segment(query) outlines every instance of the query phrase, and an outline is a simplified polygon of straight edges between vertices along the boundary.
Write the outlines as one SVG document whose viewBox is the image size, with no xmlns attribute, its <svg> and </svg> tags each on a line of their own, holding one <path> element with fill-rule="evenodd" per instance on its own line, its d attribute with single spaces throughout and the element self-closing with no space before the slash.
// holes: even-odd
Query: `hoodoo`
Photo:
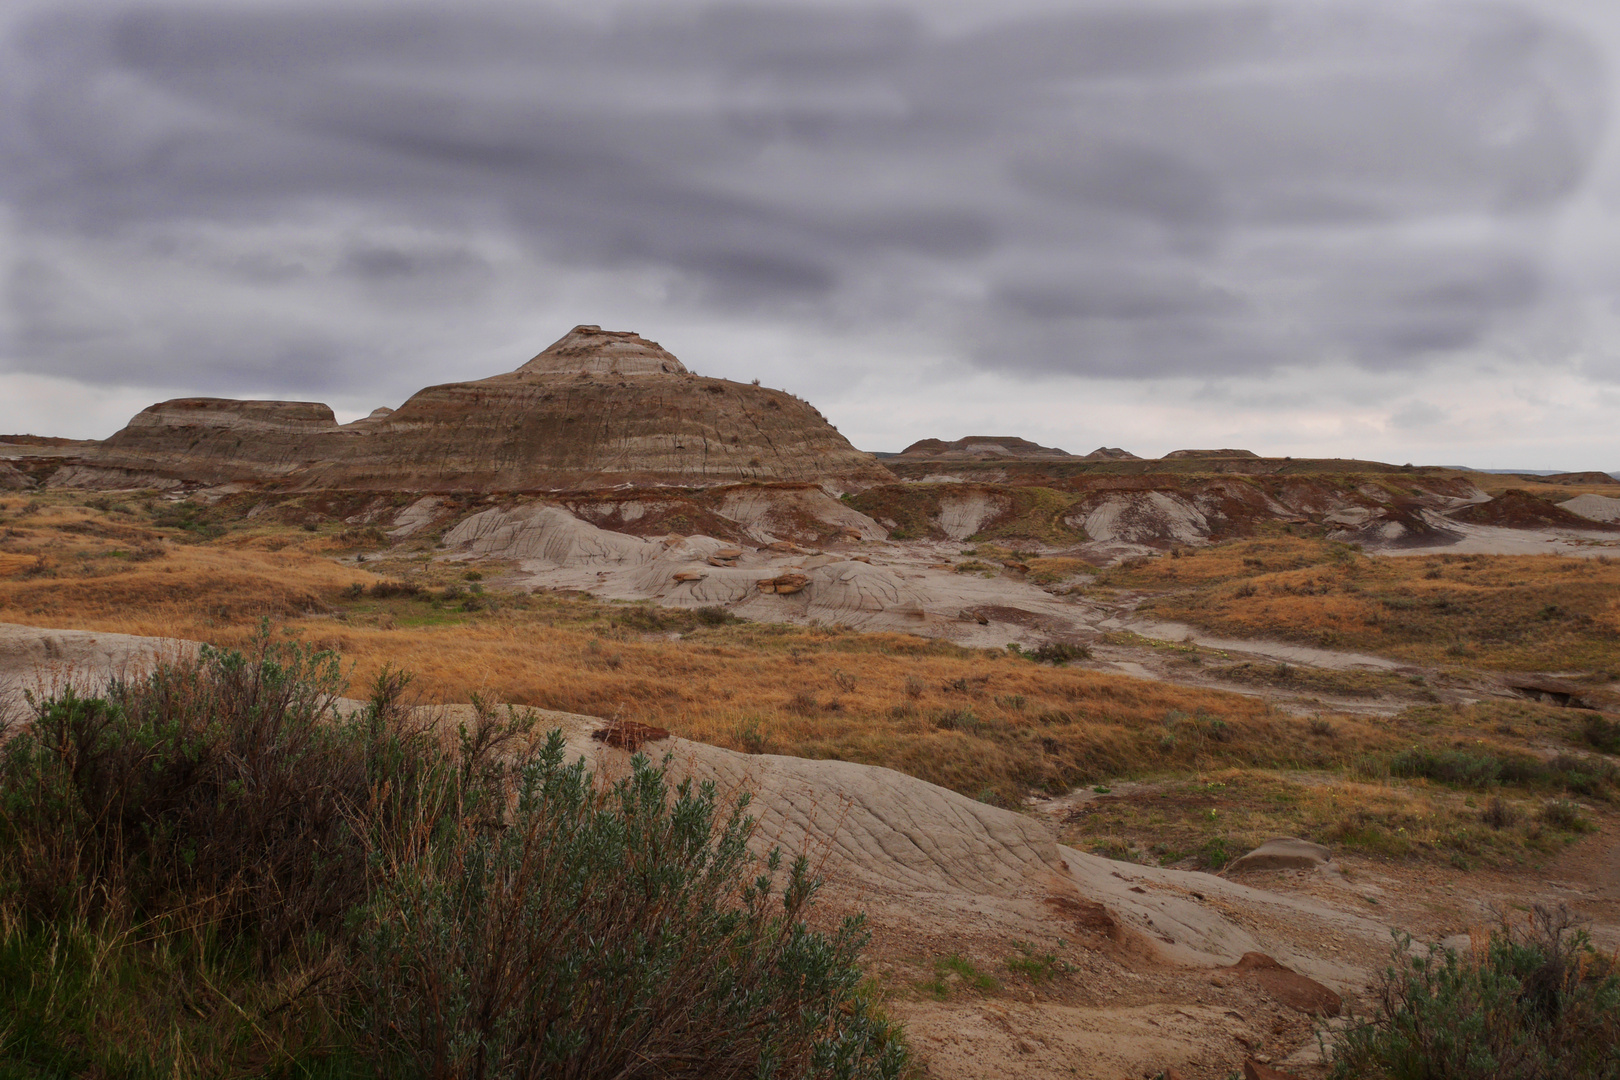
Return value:
<svg viewBox="0 0 1620 1080">
<path fill-rule="evenodd" d="M 127 486 L 134 478 L 199 483 L 254 482 L 299 489 L 462 491 L 567 491 L 629 484 L 703 486 L 744 482 L 811 482 L 851 490 L 895 479 L 872 456 L 854 448 L 811 405 L 785 392 L 692 374 L 672 353 L 634 333 L 579 326 L 515 371 L 471 382 L 449 383 L 422 389 L 392 413 L 380 409 L 364 420 L 339 427 L 324 404 L 183 399 L 154 405 L 63 473 L 59 482 L 79 486 Z"/>
</svg>

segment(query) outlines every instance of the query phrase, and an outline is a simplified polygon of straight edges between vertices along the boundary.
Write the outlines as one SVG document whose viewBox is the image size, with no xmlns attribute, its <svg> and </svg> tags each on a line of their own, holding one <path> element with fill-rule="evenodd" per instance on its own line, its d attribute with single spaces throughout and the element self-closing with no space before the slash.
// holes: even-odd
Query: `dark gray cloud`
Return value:
<svg viewBox="0 0 1620 1080">
<path fill-rule="evenodd" d="M 518 5 L 51 5 L 12 19 L 0 60 L 0 190 L 12 222 L 7 361 L 14 370 L 141 383 L 339 388 L 374 383 L 379 363 L 408 373 L 427 365 L 418 319 L 475 325 L 519 264 L 541 285 L 574 271 L 655 275 L 685 309 L 814 327 L 922 321 L 964 360 L 1017 374 L 1242 374 L 1331 360 L 1402 371 L 1507 335 L 1546 299 L 1547 280 L 1528 226 L 1579 191 L 1605 131 L 1607 86 L 1600 55 L 1579 35 L 1528 8 L 1506 4 L 1210 2 L 1086 3 L 958 25 L 932 20 L 927 7 L 694 4 L 584 18 Z"/>
</svg>

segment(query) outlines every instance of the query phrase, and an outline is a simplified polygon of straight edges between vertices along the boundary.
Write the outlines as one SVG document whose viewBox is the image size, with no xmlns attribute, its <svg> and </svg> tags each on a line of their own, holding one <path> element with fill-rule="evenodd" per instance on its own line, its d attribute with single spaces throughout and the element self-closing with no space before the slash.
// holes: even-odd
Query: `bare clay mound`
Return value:
<svg viewBox="0 0 1620 1080">
<path fill-rule="evenodd" d="M 1263 986 L 1244 987 L 1234 975 L 1245 955 L 1259 952 L 1335 994 L 1355 992 L 1368 973 L 1317 948 L 1323 941 L 1387 937 L 1386 927 L 1318 901 L 1274 893 L 1200 874 L 1122 864 L 1057 845 L 1044 820 L 980 803 L 897 772 L 845 762 L 745 754 L 666 737 L 640 747 L 657 758 L 667 754 L 673 776 L 713 780 L 727 793 L 750 790 L 759 827 L 754 846 L 808 855 L 829 883 L 824 901 L 832 914 L 855 906 L 869 913 L 875 932 L 872 962 L 901 972 L 920 955 L 1007 955 L 1020 941 L 1069 941 L 1068 957 L 1084 972 L 1080 997 L 1044 1002 L 963 997 L 941 1002 L 902 993 L 889 1001 L 933 1075 L 975 1077 L 1135 1076 L 1159 1071 L 1168 1064 L 1205 1063 L 1186 1075 L 1224 1076 L 1242 1063 L 1231 1004 L 1205 1003 L 1212 978 L 1227 981 L 1227 998 L 1243 1006 L 1243 1031 L 1257 1024 L 1274 1033 L 1288 1027 L 1304 1043 L 1309 1023 Z M 76 680 L 88 685 L 188 644 L 161 640 L 0 626 L 0 669 L 22 679 L 37 677 L 54 658 L 73 657 Z M 563 730 L 571 756 L 583 756 L 602 776 L 622 775 L 631 752 L 591 738 L 605 726 L 598 718 L 541 711 L 541 728 Z M 465 706 L 449 706 L 440 715 L 449 726 L 464 718 Z"/>
<path fill-rule="evenodd" d="M 1620 521 L 1620 499 L 1593 494 L 1584 494 L 1558 504 L 1560 509 L 1591 521 L 1610 523 Z"/>
<path fill-rule="evenodd" d="M 840 624 L 856 630 L 909 632 L 999 648 L 1011 640 L 1034 646 L 1054 636 L 1082 634 L 1097 615 L 1084 602 L 1057 597 L 1026 581 L 957 573 L 929 543 L 908 549 L 878 542 L 860 551 L 808 549 L 782 540 L 752 548 L 707 535 L 638 537 L 601 528 L 552 503 L 532 503 L 486 509 L 448 528 L 443 539 L 450 559 L 511 561 L 517 567 L 502 584 L 526 588 L 579 589 L 605 599 L 646 600 L 686 608 L 722 606 L 742 617 L 765 622 Z M 854 541 L 877 526 L 836 500 L 825 500 Z M 770 519 L 768 514 L 753 516 L 753 497 L 744 491 L 730 509 L 756 524 Z M 779 513 L 801 512 L 809 505 L 795 496 Z M 412 506 L 399 516 L 416 520 Z"/>
</svg>

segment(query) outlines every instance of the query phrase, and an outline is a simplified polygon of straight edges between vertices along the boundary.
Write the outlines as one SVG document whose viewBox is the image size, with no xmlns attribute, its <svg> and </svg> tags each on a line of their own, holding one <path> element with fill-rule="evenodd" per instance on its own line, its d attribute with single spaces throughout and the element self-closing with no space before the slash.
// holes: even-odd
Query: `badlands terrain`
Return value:
<svg viewBox="0 0 1620 1080">
<path fill-rule="evenodd" d="M 629 751 L 590 738 L 607 724 L 634 720 L 671 733 L 645 746 L 684 774 L 755 792 L 760 842 L 812 853 L 828 881 L 826 914 L 864 909 L 875 933 L 865 961 L 926 1075 L 945 1077 L 1224 1077 L 1263 1066 L 1323 1076 L 1322 1050 L 1390 958 L 1393 930 L 1463 949 L 1532 904 L 1566 905 L 1610 951 L 1620 935 L 1620 483 L 1600 472 L 1535 478 L 1350 460 L 1267 459 L 1239 449 L 1186 450 L 1148 461 L 1115 447 L 1078 455 L 1008 436 L 931 439 L 882 457 L 857 451 L 810 405 L 780 391 L 697 376 L 655 342 L 583 325 L 510 374 L 430 388 L 345 426 L 319 403 L 182 399 L 153 405 L 104 442 L 0 437 L 0 680 L 7 705 L 64 682 L 94 683 L 202 642 L 242 646 L 262 621 L 343 656 L 358 687 L 392 664 L 451 719 L 473 697 L 531 708 L 603 771 L 623 770 Z"/>
</svg>

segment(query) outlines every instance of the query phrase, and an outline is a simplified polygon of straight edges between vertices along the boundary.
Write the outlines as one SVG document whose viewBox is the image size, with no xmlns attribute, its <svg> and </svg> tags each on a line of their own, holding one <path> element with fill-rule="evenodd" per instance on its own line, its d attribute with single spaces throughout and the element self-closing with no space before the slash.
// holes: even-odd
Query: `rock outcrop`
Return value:
<svg viewBox="0 0 1620 1080">
<path fill-rule="evenodd" d="M 1331 853 L 1327 847 L 1292 837 L 1279 837 L 1267 841 L 1252 851 L 1232 862 L 1225 871 L 1229 873 L 1248 871 L 1312 869 L 1331 861 Z"/>
<path fill-rule="evenodd" d="M 635 334 L 582 325 L 515 371 L 472 382 L 449 383 L 421 390 L 395 411 L 378 410 L 362 420 L 339 426 L 328 407 L 314 403 L 179 399 L 152 406 L 63 474 L 74 486 L 127 486 L 129 478 L 166 478 L 191 483 L 254 482 L 292 489 L 427 491 L 569 491 L 630 485 L 710 486 L 743 482 L 814 482 L 841 491 L 894 480 L 883 466 L 848 443 L 812 406 L 785 392 L 691 374 L 671 353 Z"/>
<path fill-rule="evenodd" d="M 90 456 L 89 463 L 104 468 L 216 483 L 232 480 L 282 478 L 307 468 L 313 448 L 341 431 L 329 406 L 313 402 L 236 400 L 212 398 L 180 398 L 148 406 Z"/>
<path fill-rule="evenodd" d="M 31 478 L 6 461 L 0 460 L 0 490 L 25 490 L 34 485 Z"/>
</svg>

